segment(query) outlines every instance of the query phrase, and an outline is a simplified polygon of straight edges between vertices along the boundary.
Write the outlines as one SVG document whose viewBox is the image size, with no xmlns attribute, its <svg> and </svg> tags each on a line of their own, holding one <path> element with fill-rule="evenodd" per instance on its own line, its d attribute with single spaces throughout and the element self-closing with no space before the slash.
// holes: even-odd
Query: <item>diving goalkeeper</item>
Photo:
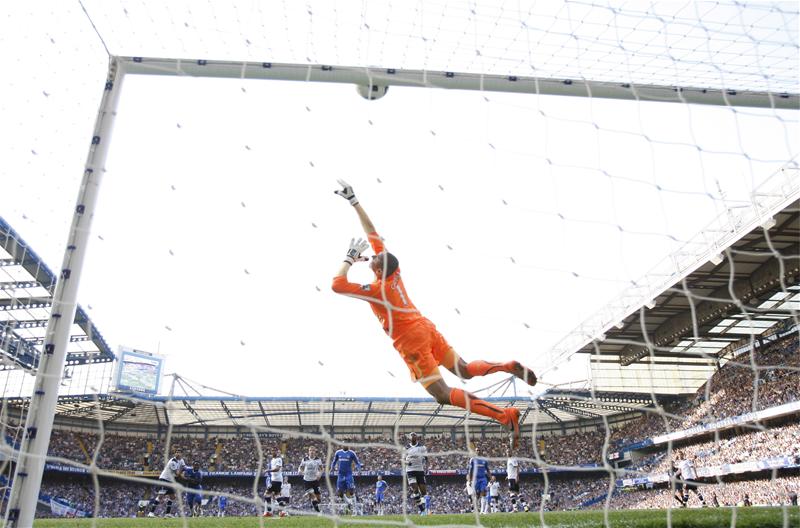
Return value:
<svg viewBox="0 0 800 528">
<path fill-rule="evenodd" d="M 478 398 L 474 395 L 461 389 L 448 387 L 442 377 L 438 366 L 442 366 L 460 378 L 467 379 L 499 372 L 507 372 L 521 379 L 530 385 L 534 385 L 537 380 L 533 372 L 516 361 L 495 363 L 478 360 L 467 363 L 459 357 L 431 321 L 421 315 L 407 295 L 400 273 L 398 259 L 386 250 L 382 241 L 369 217 L 357 199 L 351 186 L 339 179 L 342 189 L 334 192 L 347 200 L 354 207 L 369 242 L 361 239 L 351 241 L 343 264 L 334 278 L 332 287 L 335 292 L 367 301 L 386 332 L 408 367 L 414 380 L 422 385 L 440 404 L 457 406 L 495 420 L 511 432 L 513 445 L 517 446 L 519 438 L 519 410 L 513 407 L 503 409 Z M 369 264 L 375 276 L 375 282 L 364 285 L 348 282 L 347 273 L 355 262 L 370 260 L 361 254 L 371 246 L 375 254 Z"/>
</svg>

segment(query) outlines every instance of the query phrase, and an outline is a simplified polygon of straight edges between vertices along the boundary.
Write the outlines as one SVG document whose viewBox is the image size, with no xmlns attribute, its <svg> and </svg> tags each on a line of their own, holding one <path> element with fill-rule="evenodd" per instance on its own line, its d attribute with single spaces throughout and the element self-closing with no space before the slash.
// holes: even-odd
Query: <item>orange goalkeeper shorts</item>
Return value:
<svg viewBox="0 0 800 528">
<path fill-rule="evenodd" d="M 438 331 L 432 322 L 424 319 L 413 326 L 394 341 L 394 346 L 398 351 L 408 367 L 414 382 L 421 382 L 425 388 L 442 377 L 437 366 L 443 366 L 449 369 L 455 365 L 456 357 L 455 353 L 446 340 Z"/>
</svg>

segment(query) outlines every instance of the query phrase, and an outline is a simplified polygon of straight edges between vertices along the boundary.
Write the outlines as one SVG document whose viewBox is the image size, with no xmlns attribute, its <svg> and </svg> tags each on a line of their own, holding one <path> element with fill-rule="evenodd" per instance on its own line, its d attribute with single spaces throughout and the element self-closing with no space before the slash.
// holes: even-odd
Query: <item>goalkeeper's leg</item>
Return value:
<svg viewBox="0 0 800 528">
<path fill-rule="evenodd" d="M 445 405 L 450 404 L 495 420 L 508 429 L 512 434 L 515 446 L 519 439 L 519 410 L 513 407 L 502 408 L 485 401 L 468 392 L 461 389 L 449 387 L 442 379 L 438 378 L 424 388 L 441 404 Z"/>
<path fill-rule="evenodd" d="M 484 376 L 499 372 L 503 372 L 511 374 L 522 380 L 526 383 L 532 386 L 537 383 L 537 378 L 533 371 L 515 360 L 504 362 L 489 362 L 481 360 L 472 361 L 468 363 L 458 356 L 452 348 L 441 363 L 454 374 L 462 379 L 470 379 L 477 376 Z"/>
</svg>

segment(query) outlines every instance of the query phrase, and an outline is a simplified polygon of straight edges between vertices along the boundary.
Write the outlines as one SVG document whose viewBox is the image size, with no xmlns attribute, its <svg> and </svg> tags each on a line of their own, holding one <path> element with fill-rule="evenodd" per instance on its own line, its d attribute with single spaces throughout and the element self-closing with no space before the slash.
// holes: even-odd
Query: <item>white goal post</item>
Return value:
<svg viewBox="0 0 800 528">
<path fill-rule="evenodd" d="M 604 82 L 582 80 L 475 74 L 458 72 L 275 63 L 147 58 L 141 57 L 112 57 L 98 113 L 54 297 L 52 313 L 47 326 L 43 349 L 16 467 L 11 495 L 6 512 L 6 527 L 32 527 L 58 396 L 58 389 L 64 366 L 71 322 L 75 317 L 78 289 L 98 193 L 103 174 L 123 79 L 126 74 L 158 75 L 344 83 L 365 86 L 431 87 L 449 89 L 620 99 L 627 100 L 784 109 L 798 109 L 800 102 L 798 94 Z"/>
</svg>

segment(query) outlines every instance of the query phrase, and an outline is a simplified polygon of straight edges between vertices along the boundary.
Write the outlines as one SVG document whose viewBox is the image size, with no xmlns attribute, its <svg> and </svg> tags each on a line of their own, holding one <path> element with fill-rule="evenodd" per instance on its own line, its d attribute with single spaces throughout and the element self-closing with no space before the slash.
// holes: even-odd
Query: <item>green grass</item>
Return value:
<svg viewBox="0 0 800 528">
<path fill-rule="evenodd" d="M 553 512 L 544 514 L 544 525 L 538 513 L 492 514 L 480 516 L 478 524 L 474 515 L 450 515 L 410 516 L 406 518 L 399 516 L 342 518 L 338 523 L 326 519 L 307 516 L 266 519 L 255 517 L 239 517 L 183 519 L 142 518 L 138 519 L 97 519 L 93 525 L 92 520 L 76 519 L 49 519 L 36 521 L 33 528 L 91 528 L 128 528 L 137 527 L 170 528 L 186 527 L 193 528 L 242 528 L 249 527 L 312 528 L 323 527 L 362 528 L 366 526 L 393 526 L 414 524 L 425 526 L 447 525 L 452 526 L 521 527 L 585 528 L 605 527 L 603 511 L 581 511 L 577 512 Z M 667 510 L 639 510 L 609 511 L 608 516 L 608 526 L 624 528 L 654 528 L 671 526 L 678 528 L 724 528 L 728 527 L 757 528 L 794 528 L 800 526 L 800 509 L 796 507 L 787 508 L 773 507 L 769 508 L 752 507 L 748 508 L 680 509 L 671 511 L 669 525 Z"/>
</svg>

